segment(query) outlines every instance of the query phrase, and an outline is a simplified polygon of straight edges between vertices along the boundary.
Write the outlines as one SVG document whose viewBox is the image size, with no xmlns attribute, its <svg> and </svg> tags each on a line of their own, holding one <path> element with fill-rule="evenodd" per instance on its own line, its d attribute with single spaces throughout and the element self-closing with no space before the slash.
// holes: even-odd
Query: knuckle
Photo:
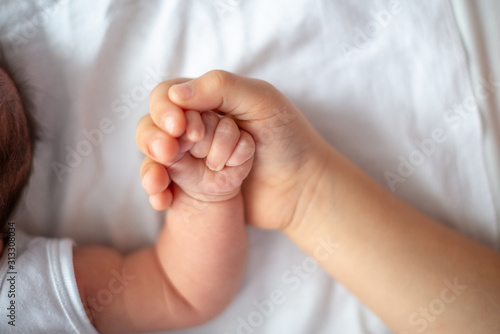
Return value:
<svg viewBox="0 0 500 334">
<path fill-rule="evenodd" d="M 254 80 L 261 86 L 265 89 L 273 92 L 277 92 L 278 90 L 270 83 L 264 80 L 258 79 L 252 79 Z"/>
<path fill-rule="evenodd" d="M 246 140 L 242 140 L 240 143 L 239 147 L 239 151 L 243 159 L 247 160 L 248 159 L 254 155 L 255 151 L 255 145 L 253 141 Z"/>
<path fill-rule="evenodd" d="M 143 118 L 142 116 L 138 122 L 137 127 L 137 133 L 139 133 L 145 125 L 146 125 L 150 118 L 150 117 L 149 113 L 148 115 L 144 115 Z"/>
<path fill-rule="evenodd" d="M 159 92 L 163 90 L 163 86 L 167 83 L 165 82 L 161 82 L 161 83 L 155 86 L 151 91 L 149 97 L 150 101 L 152 101 L 156 96 Z"/>
<path fill-rule="evenodd" d="M 225 117 L 220 120 L 217 128 L 217 132 L 228 133 L 230 134 L 235 133 L 238 131 L 238 128 L 236 124 L 232 119 L 228 117 Z"/>
<path fill-rule="evenodd" d="M 229 117 L 225 116 L 227 117 L 222 117 L 221 122 L 226 125 L 231 127 L 236 128 L 238 127 L 235 121 L 230 117 Z"/>
<path fill-rule="evenodd" d="M 242 138 L 242 142 L 245 147 L 246 148 L 253 153 L 255 150 L 255 143 L 253 139 L 250 135 L 245 133 Z"/>
<path fill-rule="evenodd" d="M 215 85 L 215 87 L 220 87 L 230 85 L 234 82 L 235 78 L 234 75 L 226 71 L 222 70 L 213 70 L 207 73 L 207 79 L 212 82 L 211 83 Z"/>
<path fill-rule="evenodd" d="M 150 104 L 150 114 L 149 114 L 153 122 L 158 122 L 161 118 L 161 116 L 166 112 L 164 112 L 167 108 L 169 104 L 167 101 L 156 101 Z"/>
</svg>

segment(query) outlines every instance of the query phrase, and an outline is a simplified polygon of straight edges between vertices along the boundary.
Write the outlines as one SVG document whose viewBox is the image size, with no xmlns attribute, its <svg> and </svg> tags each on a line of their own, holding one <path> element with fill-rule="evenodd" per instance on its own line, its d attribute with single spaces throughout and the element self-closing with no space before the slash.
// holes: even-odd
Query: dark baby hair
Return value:
<svg viewBox="0 0 500 334">
<path fill-rule="evenodd" d="M 0 232 L 4 232 L 6 226 L 21 198 L 24 189 L 28 182 L 32 167 L 34 148 L 36 136 L 35 125 L 34 119 L 30 113 L 30 102 L 26 95 L 25 85 L 20 82 L 18 76 L 11 69 L 6 62 L 2 48 L 0 47 L 0 82 Z M 14 84 L 15 88 L 11 85 Z"/>
</svg>

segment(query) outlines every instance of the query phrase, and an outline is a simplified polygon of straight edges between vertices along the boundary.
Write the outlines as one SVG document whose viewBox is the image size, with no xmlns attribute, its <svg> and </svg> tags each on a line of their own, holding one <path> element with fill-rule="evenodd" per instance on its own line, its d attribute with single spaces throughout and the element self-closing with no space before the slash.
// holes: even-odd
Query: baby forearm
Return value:
<svg viewBox="0 0 500 334">
<path fill-rule="evenodd" d="M 227 305 L 238 289 L 240 281 L 244 271 L 247 243 L 243 211 L 243 202 L 241 193 L 228 201 L 208 203 L 197 200 L 184 193 L 180 188 L 174 187 L 174 194 L 176 198 L 173 205 L 167 212 L 165 227 L 161 233 L 156 245 L 157 254 L 166 276 L 179 292 L 192 307 L 208 318 L 217 314 Z"/>
<path fill-rule="evenodd" d="M 500 330 L 498 315 L 500 304 L 500 255 L 493 251 L 455 232 L 412 208 L 395 197 L 334 151 L 330 164 L 321 178 L 307 190 L 313 199 L 307 206 L 307 212 L 298 230 L 287 231 L 288 235 L 310 254 L 335 278 L 345 285 L 397 332 L 454 333 L 491 333 Z"/>
<path fill-rule="evenodd" d="M 124 256 L 115 250 L 104 247 L 94 246 L 74 248 L 74 265 L 80 296 L 89 313 L 89 318 L 99 331 L 105 333 L 136 333 L 168 330 L 189 327 L 204 323 L 220 313 L 236 293 L 244 270 L 246 251 L 246 233 L 243 218 L 243 206 L 241 193 L 228 201 L 208 204 L 194 200 L 174 186 L 176 199 L 173 206 L 168 210 L 166 225 L 162 231 L 155 246 L 146 248 Z M 99 302 L 104 291 L 114 293 L 109 302 Z"/>
</svg>

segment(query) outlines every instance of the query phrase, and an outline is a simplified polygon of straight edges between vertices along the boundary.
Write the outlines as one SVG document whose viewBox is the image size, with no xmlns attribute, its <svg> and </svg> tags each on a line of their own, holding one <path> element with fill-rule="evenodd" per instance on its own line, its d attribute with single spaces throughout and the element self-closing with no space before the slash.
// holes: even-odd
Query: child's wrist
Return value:
<svg viewBox="0 0 500 334">
<path fill-rule="evenodd" d="M 210 198 L 210 201 L 192 196 L 174 184 L 174 198 L 172 204 L 167 211 L 167 220 L 169 221 L 173 219 L 176 220 L 180 219 L 187 222 L 192 222 L 192 220 L 205 220 L 209 217 L 217 216 L 221 219 L 222 216 L 228 212 L 234 210 L 240 210 L 243 214 L 243 197 L 240 190 L 231 197 L 218 198 L 216 199 Z"/>
<path fill-rule="evenodd" d="M 241 192 L 241 186 L 229 192 L 221 193 L 218 194 L 202 193 L 187 191 L 178 186 L 174 184 L 173 191 L 174 189 L 174 201 L 181 201 L 183 202 L 188 201 L 192 205 L 199 208 L 203 207 L 208 204 L 220 203 L 232 200 L 238 196 Z"/>
</svg>

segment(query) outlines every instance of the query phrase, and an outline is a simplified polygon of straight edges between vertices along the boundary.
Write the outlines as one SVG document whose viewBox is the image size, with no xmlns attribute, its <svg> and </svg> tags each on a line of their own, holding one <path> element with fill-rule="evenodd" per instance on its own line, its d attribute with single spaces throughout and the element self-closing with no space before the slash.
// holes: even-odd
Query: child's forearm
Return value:
<svg viewBox="0 0 500 334">
<path fill-rule="evenodd" d="M 205 204 L 197 201 L 176 189 L 176 204 L 167 212 L 167 222 L 155 246 L 146 248 L 124 256 L 113 249 L 97 246 L 79 247 L 74 249 L 74 268 L 80 295 L 90 319 L 101 333 L 134 333 L 169 330 L 194 326 L 209 320 L 221 312 L 235 294 L 244 271 L 246 252 L 246 234 L 243 219 L 243 206 L 241 194 L 225 202 Z"/>
<path fill-rule="evenodd" d="M 167 278 L 175 288 L 203 318 L 209 318 L 219 313 L 225 308 L 238 289 L 240 280 L 243 275 L 246 257 L 247 242 L 243 214 L 243 202 L 241 193 L 227 201 L 210 203 L 202 202 L 191 197 L 175 186 L 174 193 L 176 199 L 172 207 L 168 209 L 165 226 L 156 244 L 156 251 L 161 264 Z"/>
<path fill-rule="evenodd" d="M 301 223 L 295 222 L 285 233 L 313 257 L 334 277 L 354 293 L 398 333 L 489 333 L 500 332 L 500 255 L 431 219 L 402 202 L 333 150 L 329 150 L 332 158 L 322 174 L 311 178 L 310 184 L 304 191 L 303 198 L 310 197 L 296 210 L 303 213 Z"/>
</svg>

